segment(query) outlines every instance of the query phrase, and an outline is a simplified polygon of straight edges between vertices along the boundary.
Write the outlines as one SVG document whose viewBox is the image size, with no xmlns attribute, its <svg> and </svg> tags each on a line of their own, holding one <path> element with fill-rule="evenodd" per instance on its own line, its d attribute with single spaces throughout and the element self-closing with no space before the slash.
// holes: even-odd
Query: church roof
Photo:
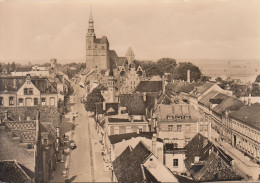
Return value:
<svg viewBox="0 0 260 183">
<path fill-rule="evenodd" d="M 97 38 L 93 41 L 96 43 L 103 44 L 108 44 L 109 43 L 107 37 L 106 36 L 102 36 L 102 38 Z"/>
</svg>

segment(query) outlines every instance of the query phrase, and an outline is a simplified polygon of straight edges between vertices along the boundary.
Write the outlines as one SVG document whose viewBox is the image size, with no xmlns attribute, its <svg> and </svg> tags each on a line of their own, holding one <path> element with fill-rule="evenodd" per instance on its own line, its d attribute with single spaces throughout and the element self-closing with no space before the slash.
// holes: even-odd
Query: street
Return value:
<svg viewBox="0 0 260 183">
<path fill-rule="evenodd" d="M 111 172 L 105 170 L 103 159 L 101 153 L 102 146 L 99 142 L 99 138 L 95 129 L 95 122 L 94 120 L 86 110 L 85 112 L 84 104 L 81 103 L 80 98 L 84 93 L 84 89 L 76 85 L 74 87 L 75 95 L 71 97 L 69 106 L 71 111 L 67 114 L 64 117 L 61 124 L 61 136 L 64 133 L 69 136 L 69 140 L 74 140 L 77 146 L 76 149 L 70 151 L 69 155 L 64 157 L 64 163 L 58 163 L 57 168 L 53 175 L 51 182 L 59 182 L 63 181 L 67 178 L 68 182 L 111 182 Z M 77 116 L 73 122 L 73 116 L 72 112 L 76 112 L 74 111 L 78 112 L 78 118 Z"/>
</svg>

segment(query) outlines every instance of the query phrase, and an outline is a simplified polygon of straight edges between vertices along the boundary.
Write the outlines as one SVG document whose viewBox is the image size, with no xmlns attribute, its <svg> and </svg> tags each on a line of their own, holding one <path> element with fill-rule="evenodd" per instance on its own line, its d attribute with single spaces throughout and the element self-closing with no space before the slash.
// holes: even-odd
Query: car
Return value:
<svg viewBox="0 0 260 183">
<path fill-rule="evenodd" d="M 71 141 L 70 143 L 70 147 L 72 150 L 76 148 L 77 147 L 74 141 Z"/>
</svg>

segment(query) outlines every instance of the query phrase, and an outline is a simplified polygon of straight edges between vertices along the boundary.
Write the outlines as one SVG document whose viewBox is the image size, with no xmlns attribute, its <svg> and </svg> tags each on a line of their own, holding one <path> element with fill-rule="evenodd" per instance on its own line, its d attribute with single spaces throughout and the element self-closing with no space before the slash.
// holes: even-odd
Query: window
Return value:
<svg viewBox="0 0 260 183">
<path fill-rule="evenodd" d="M 43 98 L 41 100 L 42 105 L 46 105 L 46 100 L 47 99 Z"/>
<path fill-rule="evenodd" d="M 9 97 L 9 105 L 14 105 L 14 97 Z"/>
<path fill-rule="evenodd" d="M 0 106 L 4 105 L 3 104 L 3 97 L 0 97 Z"/>
<path fill-rule="evenodd" d="M 102 46 L 102 49 L 105 49 L 105 46 Z"/>
<path fill-rule="evenodd" d="M 168 125 L 168 131 L 172 131 L 173 129 L 173 125 Z"/>
<path fill-rule="evenodd" d="M 182 131 L 182 125 L 177 125 L 177 131 L 180 132 Z"/>
<path fill-rule="evenodd" d="M 132 131 L 131 126 L 127 126 L 126 129 L 126 133 L 131 133 Z"/>
<path fill-rule="evenodd" d="M 44 139 L 44 144 L 47 145 L 48 143 L 48 139 Z"/>
<path fill-rule="evenodd" d="M 119 127 L 114 127 L 114 135 L 119 134 Z"/>
<path fill-rule="evenodd" d="M 34 105 L 38 105 L 38 98 L 34 98 Z"/>
<path fill-rule="evenodd" d="M 173 116 L 167 116 L 167 118 L 168 120 L 172 120 L 173 118 Z"/>
<path fill-rule="evenodd" d="M 97 45 L 95 45 L 95 48 L 97 48 Z"/>
<path fill-rule="evenodd" d="M 191 125 L 186 125 L 186 132 L 190 132 L 191 130 Z"/>
<path fill-rule="evenodd" d="M 28 93 L 28 88 L 24 88 L 24 95 L 27 95 Z"/>
<path fill-rule="evenodd" d="M 138 129 L 140 133 L 143 132 L 143 127 L 141 126 L 139 126 Z"/>
<path fill-rule="evenodd" d="M 50 99 L 50 104 L 51 106 L 55 106 L 55 98 L 53 97 L 51 98 Z"/>
<path fill-rule="evenodd" d="M 33 93 L 33 88 L 24 88 L 24 95 L 32 95 Z"/>
<path fill-rule="evenodd" d="M 23 106 L 23 98 L 19 98 L 18 103 L 19 101 L 19 106 Z"/>
<path fill-rule="evenodd" d="M 178 167 L 178 159 L 173 159 L 173 167 Z"/>
<path fill-rule="evenodd" d="M 88 49 L 91 49 L 91 46 L 88 46 Z"/>
</svg>

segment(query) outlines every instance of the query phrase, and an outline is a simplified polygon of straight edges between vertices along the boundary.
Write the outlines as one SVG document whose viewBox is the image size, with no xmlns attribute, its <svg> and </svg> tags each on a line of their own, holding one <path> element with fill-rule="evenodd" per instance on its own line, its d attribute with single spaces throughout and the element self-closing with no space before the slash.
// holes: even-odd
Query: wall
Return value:
<svg viewBox="0 0 260 183">
<path fill-rule="evenodd" d="M 171 171 L 181 173 L 186 171 L 186 169 L 184 161 L 185 157 L 185 153 L 184 152 L 182 153 L 176 153 L 172 152 L 174 153 L 165 153 L 165 164 Z M 178 167 L 174 167 L 173 164 L 174 159 L 178 159 Z"/>
</svg>

